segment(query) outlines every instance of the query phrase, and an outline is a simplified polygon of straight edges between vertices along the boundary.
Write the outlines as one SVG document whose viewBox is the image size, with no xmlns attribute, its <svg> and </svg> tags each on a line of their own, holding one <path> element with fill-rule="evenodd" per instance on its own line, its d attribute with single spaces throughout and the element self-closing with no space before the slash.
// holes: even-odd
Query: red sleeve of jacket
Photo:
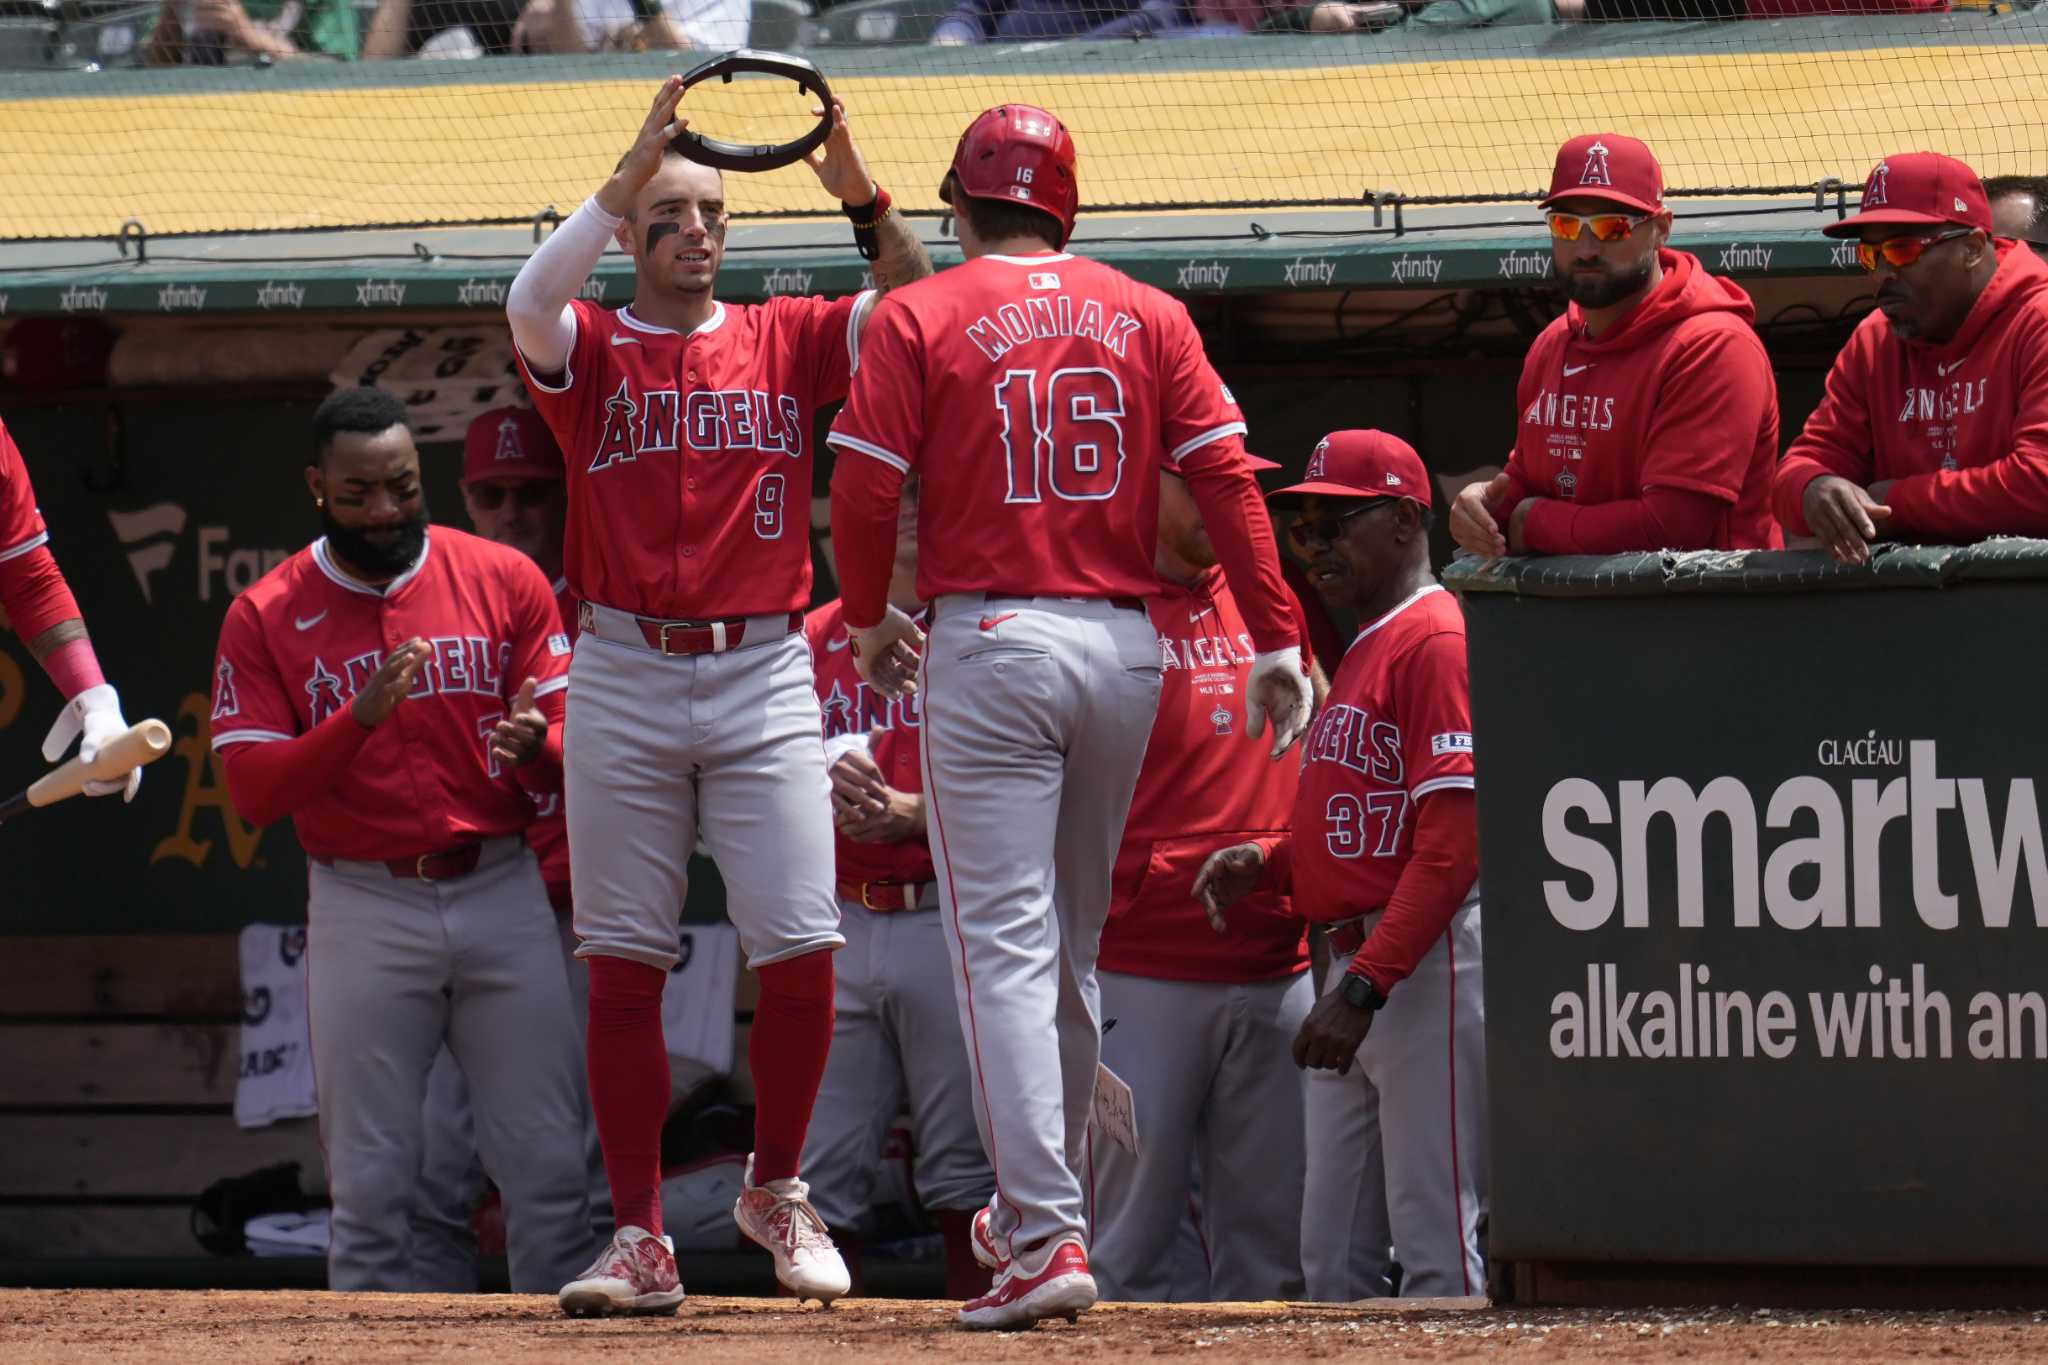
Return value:
<svg viewBox="0 0 2048 1365">
<path fill-rule="evenodd" d="M 1771 455 L 1776 455 L 1776 384 L 1760 339 L 1747 324 L 1722 313 L 1698 323 L 1669 356 L 1657 378 L 1660 394 L 1669 398 L 1658 405 L 1640 446 L 1640 490 L 1673 489 L 1709 495 L 1730 507 L 1739 502 L 1759 447 L 1759 432 L 1770 415 Z M 1709 548 L 1711 543 L 1702 539 L 1692 544 L 1666 543 L 1655 548 Z"/>
<path fill-rule="evenodd" d="M 1667 549 L 1682 550 L 1712 548 L 1729 502 L 1709 493 L 1666 487 L 1647 488 L 1640 498 L 1584 506 L 1555 499 L 1543 499 L 1534 505 L 1523 524 L 1523 537 L 1529 549 L 1548 554 L 1609 554 Z"/>
<path fill-rule="evenodd" d="M 1290 833 L 1258 838 L 1250 841 L 1261 848 L 1265 856 L 1264 868 L 1258 885 L 1285 895 L 1292 895 L 1292 837 Z"/>
<path fill-rule="evenodd" d="M 1452 916 L 1470 893 L 1479 871 L 1475 794 L 1470 788 L 1434 791 L 1419 803 L 1410 856 L 1384 912 L 1349 967 L 1349 972 L 1366 976 L 1385 995 L 1406 978 L 1446 930 Z"/>
<path fill-rule="evenodd" d="M 255 826 L 265 826 L 287 817 L 326 791 L 356 757 L 372 732 L 355 722 L 352 707 L 343 706 L 312 730 L 289 739 L 229 745 L 220 750 L 229 793 L 238 813 Z"/>
<path fill-rule="evenodd" d="M 1772 508 L 1787 535 L 1812 536 L 1803 511 L 1803 497 L 1808 484 L 1824 474 L 1838 474 L 1866 488 L 1872 480 L 1874 464 L 1873 430 L 1868 400 L 1875 355 L 1872 321 L 1868 320 L 1855 331 L 1829 371 L 1823 398 L 1779 464 L 1773 482 Z"/>
<path fill-rule="evenodd" d="M 0 561 L 0 607 L 23 642 L 31 641 L 61 622 L 82 617 L 80 611 L 58 565 L 47 546 L 38 544 L 33 548 Z"/>
<path fill-rule="evenodd" d="M 2039 332 L 2018 342 L 2021 352 L 2014 367 L 2017 408 L 2012 425 L 2014 447 L 2010 453 L 1985 465 L 1965 469 L 1937 471 L 1901 478 L 1889 489 L 1885 501 L 1893 510 L 1890 529 L 1954 541 L 1971 541 L 1994 535 L 2048 535 L 2048 333 Z"/>
<path fill-rule="evenodd" d="M 1270 518 L 1258 484 L 1244 454 L 1242 436 L 1231 434 L 1183 455 L 1178 467 L 1203 515 L 1204 523 L 1258 652 L 1267 652 L 1301 644 L 1298 610 L 1282 576 Z"/>
</svg>

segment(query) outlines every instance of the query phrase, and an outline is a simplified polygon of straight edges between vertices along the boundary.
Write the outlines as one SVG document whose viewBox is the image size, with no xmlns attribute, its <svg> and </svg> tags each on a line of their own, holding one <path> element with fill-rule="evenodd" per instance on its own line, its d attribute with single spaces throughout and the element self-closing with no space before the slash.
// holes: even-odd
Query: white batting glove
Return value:
<svg viewBox="0 0 2048 1365">
<path fill-rule="evenodd" d="M 78 757 L 87 764 L 96 756 L 101 745 L 120 735 L 129 728 L 122 714 L 116 688 L 103 683 L 83 691 L 66 703 L 45 739 L 42 750 L 45 760 L 53 763 L 59 760 L 70 747 L 75 738 L 80 740 Z M 87 781 L 83 786 L 83 794 L 90 796 L 104 796 L 122 792 L 125 801 L 132 801 L 141 783 L 141 770 L 139 766 L 129 770 L 124 779 Z"/>
<path fill-rule="evenodd" d="M 1248 735 L 1255 740 L 1262 735 L 1269 715 L 1275 732 L 1270 756 L 1276 760 L 1302 735 L 1313 713 L 1313 689 L 1298 645 L 1257 654 L 1248 681 L 1246 697 L 1246 720 Z"/>
<path fill-rule="evenodd" d="M 916 676 L 925 636 L 907 614 L 892 605 L 887 608 L 881 622 L 864 629 L 849 628 L 850 643 L 859 676 L 886 697 L 897 698 L 916 692 Z"/>
</svg>

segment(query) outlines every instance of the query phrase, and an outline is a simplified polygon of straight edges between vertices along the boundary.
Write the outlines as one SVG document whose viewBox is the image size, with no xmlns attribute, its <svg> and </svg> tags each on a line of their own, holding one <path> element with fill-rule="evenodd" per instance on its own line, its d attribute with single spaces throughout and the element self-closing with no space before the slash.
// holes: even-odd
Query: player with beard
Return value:
<svg viewBox="0 0 2048 1365">
<path fill-rule="evenodd" d="M 326 534 L 259 580 L 228 608 L 215 669 L 211 731 L 236 808 L 257 826 L 289 816 L 309 859 L 309 1015 L 333 1210 L 328 1284 L 339 1291 L 412 1288 L 409 1219 L 421 1166 L 423 1105 L 430 1067 L 445 1040 L 469 1084 L 480 1155 L 505 1197 L 512 1288 L 549 1291 L 590 1252 L 580 1060 L 555 918 L 524 831 L 534 817 L 533 793 L 560 789 L 560 726 L 570 647 L 545 576 L 524 554 L 447 527 L 429 529 L 417 452 L 400 402 L 380 390 L 338 390 L 315 411 L 316 453 L 305 477 Z"/>
<path fill-rule="evenodd" d="M 1515 447 L 1502 474 L 1462 489 L 1451 510 L 1450 529 L 1459 546 L 1482 557 L 1529 553 L 1611 554 L 1656 549 L 1757 549 L 1781 543 L 1769 503 L 1779 421 L 1775 384 L 1749 296 L 1731 280 L 1710 275 L 1698 257 L 1668 248 L 1673 216 L 1664 205 L 1662 170 L 1649 148 L 1637 139 L 1602 132 L 1575 137 L 1560 148 L 1545 201 L 1556 273 L 1569 299 L 1568 310 L 1541 333 L 1526 359 L 1518 390 L 1519 425 Z"/>
</svg>

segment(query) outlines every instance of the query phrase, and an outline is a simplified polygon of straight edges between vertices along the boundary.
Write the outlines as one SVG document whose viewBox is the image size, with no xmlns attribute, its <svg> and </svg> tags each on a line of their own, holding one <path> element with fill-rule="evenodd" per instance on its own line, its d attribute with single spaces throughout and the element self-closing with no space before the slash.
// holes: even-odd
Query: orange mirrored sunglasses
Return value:
<svg viewBox="0 0 2048 1365">
<path fill-rule="evenodd" d="M 1902 236 L 1889 238 L 1879 242 L 1859 242 L 1857 248 L 1859 262 L 1866 271 L 1875 273 L 1880 259 L 1897 269 L 1903 269 L 1913 264 L 1933 245 L 1970 234 L 1974 229 L 1958 228 L 1930 236 Z"/>
<path fill-rule="evenodd" d="M 1629 236 L 1637 227 L 1651 219 L 1654 215 L 1603 214 L 1586 216 L 1552 211 L 1547 217 L 1551 235 L 1558 240 L 1577 241 L 1585 228 L 1590 227 L 1595 240 L 1604 243 L 1617 242 Z"/>
</svg>

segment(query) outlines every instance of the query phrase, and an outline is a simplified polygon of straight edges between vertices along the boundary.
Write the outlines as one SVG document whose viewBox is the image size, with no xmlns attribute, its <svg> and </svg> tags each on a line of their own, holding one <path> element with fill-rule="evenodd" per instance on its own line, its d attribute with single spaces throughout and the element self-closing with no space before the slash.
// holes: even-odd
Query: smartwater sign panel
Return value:
<svg viewBox="0 0 2048 1365">
<path fill-rule="evenodd" d="M 1629 591 L 1629 596 L 1530 596 L 1528 590 L 1468 592 L 1482 844 L 1494 1184 L 1490 1224 L 1495 1258 L 1891 1265 L 2048 1265 L 2048 1169 L 2037 1154 L 2048 1092 L 2048 874 L 2038 790 L 2048 759 L 2048 718 L 2032 698 L 2048 669 L 2048 636 L 2024 624 L 2048 611 L 2048 581 L 1961 581 L 1950 563 L 1917 588 L 1753 592 L 1797 558 L 1776 554 L 1770 577 L 1723 573 L 1717 591 L 1674 591 L 1553 571 L 1544 591 Z M 1825 571 L 1813 587 L 1846 587 L 1842 573 Z"/>
</svg>

